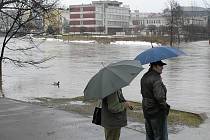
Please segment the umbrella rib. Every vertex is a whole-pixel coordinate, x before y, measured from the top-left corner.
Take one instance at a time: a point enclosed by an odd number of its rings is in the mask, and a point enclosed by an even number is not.
[[[120,79],[121,79],[125,82],[128,83],[116,73],[107,67],[105,68],[107,69],[115,75]]]

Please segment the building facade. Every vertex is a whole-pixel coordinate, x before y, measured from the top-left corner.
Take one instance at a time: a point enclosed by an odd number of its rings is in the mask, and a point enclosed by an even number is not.
[[[152,28],[158,32],[158,30],[162,29],[165,27],[169,26],[170,22],[169,20],[170,16],[170,13],[168,14],[169,16],[164,15],[164,13],[141,13],[137,10],[136,10],[132,13],[131,14],[131,26],[130,26],[134,34],[135,33],[140,33],[145,32],[142,34],[148,34],[149,31],[150,33]],[[192,7],[181,7],[182,13],[183,25],[185,26],[194,25],[198,27],[204,27],[210,26],[209,20],[210,14],[208,13],[210,13],[208,9],[200,7],[194,7],[190,6]]]
[[[167,22],[167,20],[162,14],[158,13],[141,13],[137,10],[136,10],[132,13],[131,14],[131,23],[130,28],[131,26],[132,31],[134,34],[139,33],[143,34],[143,35],[147,34],[151,34],[149,33],[151,29],[151,28],[155,28],[152,30],[156,30],[156,28],[158,28],[162,26],[166,26]]]
[[[116,32],[124,32],[124,33],[129,31],[130,12],[130,8],[121,6],[122,2],[114,1],[93,1],[92,4],[78,5],[70,5],[70,32],[73,33],[81,33],[102,34],[116,34]]]
[[[187,25],[194,25],[206,27],[209,23],[208,22],[209,14],[208,9],[200,7],[195,7],[192,6],[188,7],[182,7],[183,14],[184,20],[184,24]]]

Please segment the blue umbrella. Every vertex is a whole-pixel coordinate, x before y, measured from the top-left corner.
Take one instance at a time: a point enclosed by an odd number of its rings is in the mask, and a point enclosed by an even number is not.
[[[140,62],[142,65],[158,61],[170,58],[175,57],[182,55],[187,55],[184,52],[178,49],[173,47],[162,46],[160,47],[154,47],[146,50],[139,54],[135,59],[136,60],[140,61]]]

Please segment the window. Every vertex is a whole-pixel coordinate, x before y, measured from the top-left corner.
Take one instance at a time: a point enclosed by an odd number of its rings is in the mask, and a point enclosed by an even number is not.
[[[80,25],[83,25],[83,21],[80,21]]]
[[[101,20],[97,20],[96,23],[96,25],[103,25],[103,22]]]

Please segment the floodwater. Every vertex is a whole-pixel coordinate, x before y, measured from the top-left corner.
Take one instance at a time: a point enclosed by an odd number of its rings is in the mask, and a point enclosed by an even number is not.
[[[79,96],[83,96],[83,91],[89,79],[105,65],[121,60],[128,59],[133,59],[142,51],[151,47],[148,45],[142,45],[116,44],[118,43],[106,45],[94,43],[82,44],[84,43],[70,43],[57,40],[47,40],[40,45],[39,49],[35,51],[35,53],[30,52],[27,57],[27,59],[33,58],[37,59],[44,56],[56,56],[55,58],[42,65],[48,67],[43,69],[32,67],[18,67],[11,63],[4,63],[3,68],[3,86],[6,97],[27,101],[32,100],[37,97],[68,98]],[[167,87],[168,91],[168,103],[174,108],[184,110],[206,112],[209,116],[210,112],[210,85],[209,87],[210,79],[210,46],[207,41],[201,41],[199,42],[194,42],[180,45],[179,48],[184,51],[188,55],[166,60],[164,61],[168,64],[165,67],[162,75],[163,81]],[[128,100],[141,101],[140,88],[139,82],[141,77],[147,70],[149,66],[148,65],[144,65],[145,70],[140,73],[128,87],[123,88],[124,95]],[[23,52],[19,53],[10,51],[4,54],[13,58],[26,58]],[[29,46],[29,43],[22,40],[19,40],[8,45],[25,46]],[[51,84],[60,80],[60,88]]]

